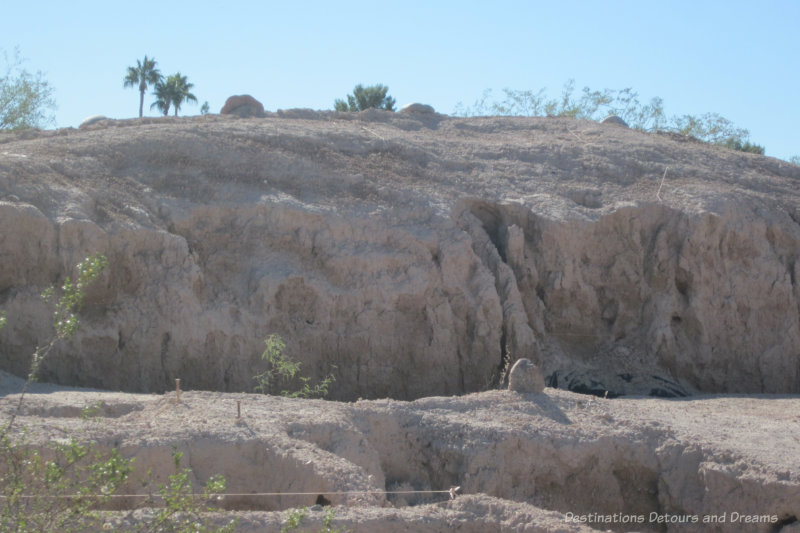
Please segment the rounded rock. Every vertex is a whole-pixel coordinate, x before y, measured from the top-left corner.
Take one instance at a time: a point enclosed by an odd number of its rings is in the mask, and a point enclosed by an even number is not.
[[[603,124],[611,124],[621,126],[628,128],[628,124],[622,119],[615,115],[609,115],[600,122]]]
[[[509,374],[509,382],[508,389],[516,392],[523,393],[537,394],[543,392],[545,385],[544,377],[540,369],[532,362],[525,358],[521,358],[512,367]]]
[[[252,117],[264,117],[265,115],[263,104],[250,95],[235,95],[228,98],[219,114],[229,114],[236,115],[243,118]]]
[[[429,105],[418,103],[409,103],[400,108],[399,111],[401,113],[411,113],[430,114],[434,114],[435,112],[434,108]]]
[[[104,120],[107,120],[107,117],[103,115],[94,115],[86,118],[80,123],[79,128],[83,128]]]

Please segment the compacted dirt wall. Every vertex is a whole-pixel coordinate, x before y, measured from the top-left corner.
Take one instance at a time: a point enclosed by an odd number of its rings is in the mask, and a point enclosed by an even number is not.
[[[103,121],[84,129],[0,136],[0,222],[7,230],[0,237],[0,306],[9,322],[0,335],[0,368],[25,376],[33,349],[51,335],[50,310],[38,297],[43,289],[72,275],[73,266],[91,252],[107,255],[110,266],[88,295],[80,330],[71,343],[59,345],[42,367],[42,378],[57,383],[144,392],[168,390],[178,377],[191,389],[251,391],[265,366],[260,357],[266,336],[279,333],[312,382],[332,373],[331,399],[412,398],[485,390],[501,383],[507,364],[525,356],[543,368],[550,386],[604,396],[641,395],[676,397],[702,392],[800,392],[800,322],[797,277],[800,234],[799,167],[770,158],[727,150],[679,137],[636,132],[618,126],[564,119],[456,118],[374,112],[351,114],[295,111],[254,119],[212,116],[182,119]]]

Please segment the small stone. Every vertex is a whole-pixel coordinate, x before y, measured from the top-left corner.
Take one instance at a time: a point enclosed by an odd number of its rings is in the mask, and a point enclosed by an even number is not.
[[[542,392],[545,386],[544,377],[541,371],[536,365],[526,358],[521,358],[512,367],[509,376],[509,384],[508,389],[516,392],[537,394]]]

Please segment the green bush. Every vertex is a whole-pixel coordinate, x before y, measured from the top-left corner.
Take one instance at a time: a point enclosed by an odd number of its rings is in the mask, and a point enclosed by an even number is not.
[[[309,378],[300,375],[301,363],[288,356],[284,352],[286,345],[280,336],[272,334],[265,340],[266,348],[261,357],[268,365],[268,369],[253,377],[257,384],[253,391],[265,394],[280,390],[279,395],[290,397],[311,398],[321,398],[328,395],[330,386],[335,380],[334,374],[329,374],[318,383],[312,386]]]
[[[213,503],[226,491],[226,482],[223,476],[219,475],[211,477],[206,483],[201,494],[195,494],[191,480],[193,474],[191,468],[181,468],[182,452],[175,450],[173,454],[175,473],[169,476],[168,482],[158,486],[158,493],[162,504],[159,508],[156,498],[151,498],[144,504],[158,508],[150,523],[140,524],[141,530],[148,531],[185,533],[227,532],[234,531],[238,521],[234,520],[221,528],[215,528],[202,513],[218,511],[218,507]]]
[[[351,112],[362,111],[371,108],[383,109],[389,111],[394,111],[395,99],[387,95],[388,87],[380,84],[367,87],[358,84],[355,87],[352,95],[347,95],[346,100],[337,99],[334,104],[334,110],[339,111]]]
[[[289,533],[298,529],[307,516],[308,509],[305,506],[292,510],[287,517],[286,524],[280,529],[281,533]],[[317,531],[317,533],[347,533],[348,530],[344,528],[334,528],[333,524],[336,514],[335,509],[328,507],[324,512],[322,528]]]
[[[123,459],[117,450],[104,454],[95,450],[92,445],[70,440],[65,443],[52,443],[40,452],[23,442],[15,442],[6,434],[0,440],[0,466],[3,470],[0,483],[3,499],[0,511],[0,532],[38,532],[57,531],[62,532],[99,530],[106,520],[96,510],[98,506],[108,502],[131,474],[134,459]]]
[[[765,150],[763,146],[752,144],[748,141],[742,142],[742,140],[737,138],[730,138],[724,142],[724,146],[728,148],[733,150],[758,154],[763,155]]]

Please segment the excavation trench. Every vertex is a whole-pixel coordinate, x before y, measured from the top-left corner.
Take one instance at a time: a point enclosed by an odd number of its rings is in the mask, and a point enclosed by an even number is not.
[[[716,528],[684,523],[692,517],[753,516],[770,519],[751,530],[767,533],[792,523],[800,513],[800,480],[789,460],[771,457],[756,459],[746,450],[769,437],[776,447],[797,446],[777,435],[781,421],[748,426],[748,403],[734,404],[716,415],[722,428],[738,436],[734,447],[688,433],[684,418],[669,418],[678,410],[685,410],[690,421],[704,416],[703,402],[715,400],[598,399],[548,388],[544,394],[526,396],[499,390],[460,397],[433,397],[410,402],[387,400],[347,403],[295,400],[265,396],[186,392],[178,403],[173,395],[153,396],[71,392],[33,395],[16,423],[25,428],[29,444],[46,453],[55,436],[76,435],[103,450],[118,449],[123,457],[135,457],[135,473],[118,493],[127,496],[113,499],[107,509],[122,511],[159,503],[157,499],[146,502],[141,495],[152,494],[175,472],[173,453],[183,453],[181,468],[190,468],[197,493],[210,477],[221,474],[227,479],[226,496],[216,504],[230,511],[278,511],[319,504],[353,507],[414,507],[449,501],[451,487],[459,487],[457,496],[484,495],[570,516],[589,517],[600,530],[629,531],[730,531],[730,524]],[[627,517],[626,521],[596,522],[610,516]],[[86,406],[96,408],[88,418]]]
[[[190,467],[198,491],[208,478],[221,473],[227,480],[227,495],[218,504],[226,510],[277,511],[318,504],[324,505],[413,507],[450,500],[449,488],[460,487],[458,495],[482,494],[572,516],[629,517],[626,522],[595,523],[598,529],[620,531],[708,531],[684,522],[692,517],[717,517],[735,512],[742,516],[768,516],[776,519],[753,530],[776,531],[799,515],[800,481],[791,469],[767,478],[752,475],[760,466],[743,455],[699,442],[687,442],[667,420],[636,418],[643,402],[675,402],[666,409],[693,409],[693,400],[600,400],[546,388],[547,394],[525,395],[499,391],[454,398],[428,398],[409,403],[388,400],[348,403],[291,401],[269,397],[236,395],[246,405],[241,418],[234,418],[226,395],[187,392],[179,405],[169,398],[154,397],[143,404],[135,399],[115,406],[113,399],[103,402],[103,410],[92,420],[72,417],[76,404],[58,409],[51,401],[32,404],[24,416],[56,424],[71,421],[80,424],[84,434],[133,421],[166,434],[153,438],[140,430],[133,438],[120,427],[115,436],[92,439],[102,448],[118,448],[123,456],[136,457],[136,472],[122,493],[141,494],[144,480],[152,489],[174,472],[173,452],[183,452],[183,467]],[[115,499],[110,506],[118,511],[142,506],[141,497]],[[629,523],[644,516],[644,523]],[[142,471],[153,473],[145,480]]]

